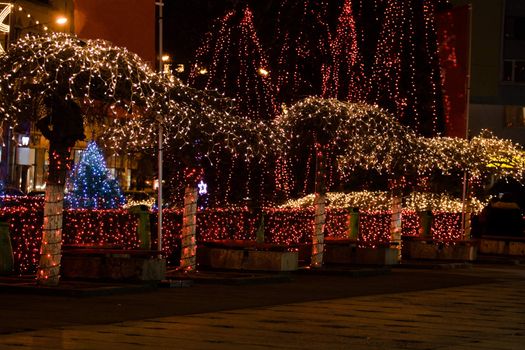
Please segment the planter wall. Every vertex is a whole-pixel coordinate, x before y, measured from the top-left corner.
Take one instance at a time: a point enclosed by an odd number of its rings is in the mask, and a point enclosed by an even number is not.
[[[404,241],[404,254],[403,259],[430,260],[464,261],[474,261],[477,257],[477,247],[474,241],[445,242],[412,238]]]
[[[486,236],[479,239],[479,251],[481,254],[494,255],[517,256],[525,256],[525,238],[521,237],[506,237]]]
[[[76,279],[91,279],[104,280],[127,281],[159,281],[165,279],[166,271],[166,261],[163,259],[143,257],[134,257],[124,254],[81,254],[77,255],[73,254],[67,254],[62,257],[61,270],[61,276],[65,278]]]
[[[294,271],[298,269],[298,257],[299,255],[297,251],[262,251],[247,249],[210,248],[203,248],[199,254],[199,262],[209,263],[209,267],[216,269],[253,270],[251,271]]]

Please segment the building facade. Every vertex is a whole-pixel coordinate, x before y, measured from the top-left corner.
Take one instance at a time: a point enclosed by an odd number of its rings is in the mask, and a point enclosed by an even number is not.
[[[525,0],[453,0],[454,5],[471,4],[471,57],[470,62],[471,80],[470,99],[468,125],[470,135],[476,135],[483,129],[491,130],[498,136],[510,139],[525,146]]]
[[[28,34],[39,34],[51,31],[59,31],[75,34],[81,38],[90,39],[104,39],[138,54],[143,59],[155,66],[155,0],[116,0],[112,1],[98,0],[28,0],[24,1],[0,3],[0,11],[5,10],[1,29],[0,53],[4,51],[19,38]],[[0,178],[5,186],[17,188],[27,193],[31,191],[44,189],[47,175],[48,159],[48,142],[33,125],[22,125],[14,126],[2,125],[2,142],[0,146]],[[153,175],[148,166],[138,167],[142,156],[118,156],[108,153],[106,161],[109,169],[119,181],[124,189],[151,187]],[[87,126],[85,133],[88,137],[87,141],[78,142],[72,150],[71,157],[77,163],[91,136],[96,136],[96,131]]]
[[[33,125],[2,125],[0,151],[1,164],[0,169],[0,177],[4,185],[20,189],[24,192],[43,188],[47,171],[47,143],[40,133],[35,131]],[[0,51],[2,55],[6,49],[24,35],[45,33],[52,31],[61,31],[71,33],[73,29],[71,19],[73,4],[72,0],[25,0],[27,1],[5,2],[0,3],[1,18],[0,29]]]

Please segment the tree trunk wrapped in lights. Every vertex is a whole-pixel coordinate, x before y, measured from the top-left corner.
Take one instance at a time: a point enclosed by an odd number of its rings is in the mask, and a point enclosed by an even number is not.
[[[392,205],[391,214],[390,237],[390,242],[398,249],[399,255],[398,257],[400,258],[401,248],[402,221],[402,193],[398,190],[393,190],[391,197]]]
[[[180,266],[183,270],[192,271],[196,269],[196,252],[197,248],[196,241],[196,220],[198,195],[196,170],[192,168],[186,175],[186,183],[184,197],[183,222],[182,224],[181,247],[181,253]]]
[[[60,277],[60,272],[64,192],[68,168],[70,161],[70,149],[76,141],[84,139],[84,132],[81,111],[75,102],[56,95],[48,98],[45,102],[49,113],[37,122],[37,127],[50,142],[49,172],[46,187],[44,210],[44,217],[40,264],[37,276],[38,283],[44,285],[57,285]]]
[[[325,163],[325,159],[322,147],[318,144],[316,144],[316,170],[315,191],[314,206],[315,212],[314,229],[312,239],[312,250],[311,267],[320,268],[323,264],[324,242],[324,233],[326,218],[325,205],[326,207],[326,189],[325,178],[326,174]]]
[[[69,161],[69,154],[70,150],[66,148],[59,149],[50,149],[50,167],[48,179],[46,185],[44,211],[44,218],[39,267],[37,277],[38,283],[44,285],[57,285],[59,281],[60,275],[61,250],[62,238],[63,202],[67,168],[66,165]]]

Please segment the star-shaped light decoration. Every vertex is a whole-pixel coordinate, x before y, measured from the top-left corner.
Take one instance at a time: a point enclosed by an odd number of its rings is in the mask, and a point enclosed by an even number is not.
[[[202,179],[198,184],[198,193],[201,195],[207,194],[207,185]]]

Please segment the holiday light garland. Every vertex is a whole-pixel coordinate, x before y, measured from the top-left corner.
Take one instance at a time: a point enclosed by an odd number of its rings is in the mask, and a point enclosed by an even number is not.
[[[519,145],[514,143],[510,140],[498,138],[485,130],[479,135],[474,137],[470,140],[459,138],[446,137],[420,138],[419,141],[421,144],[420,152],[424,154],[425,162],[419,163],[418,170],[421,175],[437,170],[441,171],[445,174],[455,173],[466,171],[475,178],[480,178],[487,174],[491,174],[501,178],[513,178],[521,182],[525,173],[525,161],[523,148]]]
[[[368,170],[375,170],[393,176],[400,176],[413,171],[414,164],[419,164],[424,156],[416,151],[420,148],[415,134],[397,122],[394,118],[379,107],[365,104],[343,102],[338,100],[309,97],[293,105],[286,114],[277,119],[278,127],[285,139],[285,148],[295,152],[304,148],[306,144],[314,139],[332,151],[332,156],[337,157],[339,168],[343,174],[348,174],[358,167]],[[409,155],[413,155],[409,162],[405,162]]]
[[[331,192],[327,193],[327,208],[340,209],[358,208],[362,211],[388,211],[391,207],[391,192],[381,191],[360,191],[351,193],[335,192]],[[458,213],[462,211],[463,204],[461,199],[444,193],[412,192],[403,198],[403,211],[412,211],[414,212],[425,211]],[[280,208],[307,208],[313,205],[314,194],[311,194],[298,199],[290,200],[280,206]],[[479,213],[488,204],[489,199],[482,201],[476,198],[470,198],[470,205],[474,213]]]
[[[82,40],[64,33],[54,33],[49,35],[24,37],[10,47],[8,53],[0,59],[0,92],[2,99],[0,110],[5,114],[4,121],[16,124],[22,120],[15,118],[36,119],[40,117],[38,113],[43,98],[61,91],[66,99],[70,98],[79,101],[86,106],[90,121],[102,121],[108,116],[98,113],[90,113],[89,108],[94,109],[96,105],[95,100],[98,104],[119,106],[130,113],[137,107],[150,108],[149,101],[158,95],[164,94],[165,88],[159,76],[136,55],[129,52],[125,49],[112,46],[107,42],[99,40]]]

